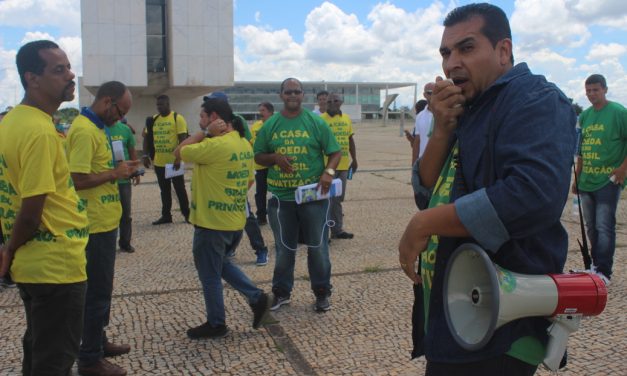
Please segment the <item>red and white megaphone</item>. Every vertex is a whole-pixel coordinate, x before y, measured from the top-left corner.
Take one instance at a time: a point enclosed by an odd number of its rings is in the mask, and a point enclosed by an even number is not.
[[[568,336],[578,329],[582,316],[597,316],[604,310],[607,299],[607,289],[602,280],[594,274],[582,273],[535,275],[518,274],[504,269],[493,263],[483,249],[474,244],[463,244],[455,250],[447,266],[444,281],[445,316],[449,327],[457,343],[468,351],[477,350],[486,345],[493,335],[494,331],[506,323],[519,318],[536,316],[547,317],[552,323],[548,329],[549,341],[543,364],[553,371],[557,370],[566,348]]]

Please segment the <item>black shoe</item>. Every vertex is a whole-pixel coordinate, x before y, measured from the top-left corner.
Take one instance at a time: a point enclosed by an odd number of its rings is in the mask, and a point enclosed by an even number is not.
[[[330,310],[330,306],[329,297],[328,295],[317,295],[316,298],[315,306],[314,308],[316,312],[325,312],[329,310]]]
[[[274,311],[281,307],[282,305],[291,303],[290,302],[290,296],[283,297],[275,295],[274,296],[273,301],[271,305],[270,310]]]
[[[354,234],[346,232],[347,231],[343,231],[341,232],[336,234],[332,234],[331,238],[332,237],[334,239],[352,239],[354,236]]]
[[[0,278],[0,287],[7,288],[13,288],[17,286],[7,273],[7,275],[3,278]]]
[[[254,329],[258,329],[263,319],[269,311],[270,307],[270,302],[267,294],[263,292],[260,298],[256,303],[250,305],[253,312],[253,323],[252,325]]]
[[[122,252],[131,253],[135,252],[135,248],[133,246],[129,245],[128,247],[120,247],[120,251]]]
[[[220,325],[215,327],[212,326],[207,322],[199,326],[188,329],[187,332],[188,337],[192,339],[209,338],[220,338],[226,336],[228,332],[228,328],[224,325]]]
[[[158,225],[163,224],[172,223],[172,218],[170,217],[164,217],[162,216],[157,220],[153,222],[152,221],[152,225]]]
[[[266,225],[268,223],[266,218],[264,217],[259,217],[257,218],[258,224],[259,226]]]

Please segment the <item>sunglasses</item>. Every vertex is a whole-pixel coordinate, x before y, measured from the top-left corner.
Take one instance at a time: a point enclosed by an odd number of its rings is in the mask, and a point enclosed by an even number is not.
[[[424,92],[425,94],[430,95],[432,94],[432,90],[428,90]]]
[[[300,95],[304,92],[301,90],[284,90],[283,93],[285,95]]]

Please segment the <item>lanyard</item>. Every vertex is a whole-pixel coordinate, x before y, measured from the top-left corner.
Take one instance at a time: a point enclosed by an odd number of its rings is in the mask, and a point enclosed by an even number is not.
[[[99,129],[103,129],[109,144],[112,157],[113,166],[117,165],[116,164],[115,156],[113,150],[112,140],[109,128],[100,118],[99,116],[95,114],[91,108],[87,107],[83,107],[80,114],[86,117]]]

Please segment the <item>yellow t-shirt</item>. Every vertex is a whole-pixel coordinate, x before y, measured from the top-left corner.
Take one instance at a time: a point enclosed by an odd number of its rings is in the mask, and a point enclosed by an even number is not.
[[[349,138],[354,134],[351,121],[349,116],[345,114],[340,115],[330,116],[326,112],[319,116],[321,116],[331,129],[338,143],[341,147],[342,156],[336,170],[341,171],[348,170],[350,166],[351,162],[349,147]],[[326,165],[328,158],[325,157],[325,165]]]
[[[186,134],[188,131],[186,122],[183,116],[179,114],[177,114],[175,122],[174,115],[173,110],[169,115],[165,117],[158,115],[155,120],[153,127],[154,145],[155,149],[154,166],[163,167],[167,164],[173,163],[175,160],[173,153],[179,143],[178,138],[178,134]]]
[[[60,138],[55,129],[50,116],[37,108],[24,105],[18,105],[8,113],[0,124],[0,218],[5,239],[9,239],[23,199],[44,194],[46,198],[39,227],[33,238],[17,249],[11,268],[11,276],[18,283],[39,283],[62,284],[86,281],[86,266],[85,249],[88,238],[88,224],[85,209],[76,193],[70,175],[64,149]]]
[[[85,116],[79,115],[73,122],[67,137],[67,144],[69,167],[71,173],[97,174],[114,168],[111,148],[104,129],[100,129]],[[117,181],[110,181],[95,187],[81,190],[77,192],[87,209],[90,233],[97,233],[111,231],[118,227],[122,211],[119,196]]]
[[[259,131],[262,127],[264,123],[263,120],[259,120],[254,123],[253,124],[250,129],[252,137],[250,141],[251,145],[254,145],[257,135]],[[254,163],[254,169],[256,170],[260,170],[267,169],[268,167]]]
[[[245,138],[241,138],[236,130],[223,136],[207,138],[200,143],[186,146],[181,149],[181,156],[184,162],[193,162],[194,166],[192,178],[192,191],[190,220],[194,225],[213,230],[230,231],[243,230],[246,219],[246,201],[249,182],[254,179],[253,170],[253,160],[254,156],[251,145]]]

